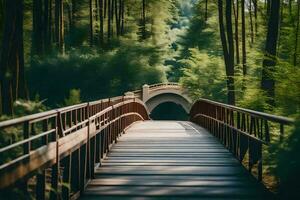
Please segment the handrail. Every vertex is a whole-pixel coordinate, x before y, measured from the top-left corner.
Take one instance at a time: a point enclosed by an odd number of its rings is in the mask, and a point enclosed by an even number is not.
[[[211,100],[200,98],[199,99],[198,101],[208,102],[209,103],[224,107],[229,108],[233,110],[242,112],[244,113],[248,113],[257,116],[257,117],[261,117],[270,121],[281,123],[287,125],[291,125],[295,123],[295,120],[293,119],[281,116],[274,115],[261,112],[252,110],[239,107],[226,104],[218,102],[216,102]]]
[[[167,83],[160,83],[149,85],[149,87],[150,91],[157,88],[162,88],[162,89],[167,87],[168,86],[176,87],[179,88],[180,86],[178,83],[174,82],[169,82]],[[133,93],[140,93],[142,92],[141,88],[140,90],[135,90],[131,92]]]
[[[273,141],[277,139],[281,142],[284,138],[284,127],[293,125],[295,121],[292,119],[280,116],[277,116],[256,111],[242,108],[206,99],[199,99],[192,107],[190,114],[190,120],[195,123],[205,128],[216,137],[236,156],[241,163],[247,162],[249,172],[252,172],[253,166],[257,166],[257,178],[260,182],[263,178],[263,146],[267,146]],[[276,133],[277,129],[280,134],[277,137]]]
[[[89,102],[14,119],[2,122],[0,122],[0,134],[5,134],[5,131],[13,131],[19,134],[22,139],[5,145],[0,146],[0,190],[8,188],[10,186],[18,187],[20,182],[27,182],[29,178],[36,176],[37,196],[45,196],[45,184],[41,184],[46,181],[46,169],[51,168],[51,187],[54,191],[50,196],[54,197],[58,195],[55,191],[58,191],[60,179],[68,183],[71,187],[63,186],[62,195],[71,196],[71,190],[78,193],[83,190],[87,181],[92,178],[95,164],[101,162],[105,155],[109,150],[111,145],[115,142],[128,126],[137,121],[149,119],[148,111],[143,102],[138,99],[121,96],[112,98]],[[70,177],[70,172],[78,171],[77,174],[81,174],[80,177]],[[61,175],[60,170],[63,167],[68,170]],[[19,147],[18,153],[14,156],[14,150]],[[72,162],[77,163],[76,165],[70,164]]]

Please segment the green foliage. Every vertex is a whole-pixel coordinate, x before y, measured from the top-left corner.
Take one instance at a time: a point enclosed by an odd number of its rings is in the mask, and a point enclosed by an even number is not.
[[[206,53],[202,53],[197,49],[189,49],[189,51],[191,56],[187,59],[180,61],[183,67],[184,65],[183,72],[183,76],[180,80],[180,82],[183,86],[185,88],[189,91],[190,96],[195,100],[199,98],[207,98],[216,100],[220,101],[224,101],[226,98],[226,91],[223,89],[226,88],[226,80],[223,68],[223,61],[218,57],[210,56]]]
[[[76,89],[71,89],[69,93],[69,97],[64,100],[65,102],[65,106],[69,106],[74,105],[81,103],[80,96],[80,90]]]
[[[276,81],[276,96],[277,112],[282,115],[296,116],[296,115],[300,113],[300,83],[299,79],[300,75],[300,68],[292,65],[286,62],[279,62],[279,64],[276,69],[275,77]]]
[[[14,106],[15,116],[13,117],[19,117],[23,116],[37,113],[45,111],[47,109],[45,105],[43,105],[43,102],[37,100],[35,101],[29,101],[19,100],[15,102]],[[19,126],[10,127],[3,129],[0,130],[0,147],[3,147],[21,140],[22,138],[23,140],[23,126],[21,125]],[[18,146],[18,147],[12,149],[2,154],[0,158],[0,164],[8,161],[21,155],[23,150],[22,146]],[[2,115],[1,117],[0,115],[0,121],[3,121],[11,119],[12,117]]]
[[[21,100],[17,100],[14,104],[15,115],[17,116],[21,116],[28,115],[45,111],[47,109],[45,105],[44,106],[43,101],[31,101]]]
[[[130,39],[129,41],[124,39],[122,47],[109,51],[105,51],[99,52],[95,50],[88,49],[74,50],[65,55],[54,55],[42,60],[36,60],[33,66],[28,70],[29,80],[29,85],[33,94],[38,93],[41,97],[47,99],[46,103],[51,106],[55,106],[64,100],[71,89],[76,88],[80,90],[82,101],[88,101],[112,96],[119,95],[130,90],[136,89],[146,83],[156,83],[165,80],[164,76],[163,59],[161,55],[163,52],[155,46],[147,44],[133,43]]]
[[[298,118],[293,133],[287,138],[285,142],[277,153],[277,157],[276,161],[277,161],[276,173],[279,178],[280,182],[279,189],[279,194],[282,199],[300,199],[299,189],[300,185],[299,183],[300,171],[299,172],[300,166],[300,159],[299,155],[300,149],[300,118]],[[281,146],[278,143],[276,146],[277,147]]]

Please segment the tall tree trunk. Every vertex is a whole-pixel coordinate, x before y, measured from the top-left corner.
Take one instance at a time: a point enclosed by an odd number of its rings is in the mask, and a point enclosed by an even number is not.
[[[73,20],[72,17],[73,16],[72,13],[72,4],[68,2],[67,5],[67,12],[68,16],[67,14],[68,20],[68,32],[71,33]]]
[[[94,42],[94,38],[93,27],[93,7],[92,2],[94,1],[90,0],[89,1],[89,17],[90,33],[90,46],[93,46]]]
[[[116,31],[118,37],[120,34],[120,8],[119,10],[121,3],[121,1],[120,0],[116,0],[115,3],[115,18],[116,24],[115,22],[116,26]]]
[[[297,22],[295,34],[295,43],[294,56],[293,63],[295,67],[298,63],[297,61],[298,53],[298,48],[299,38],[299,34],[300,18],[300,0],[298,0],[297,3]]]
[[[98,0],[95,0],[95,11],[94,9],[95,15],[95,19],[97,22],[99,18],[98,14],[100,13],[98,13],[99,9],[99,5],[97,4],[99,3]]]
[[[141,27],[141,39],[143,40],[147,38],[146,33],[146,0],[142,0],[142,12]]]
[[[208,19],[208,0],[205,0],[205,21],[209,20]]]
[[[57,47],[61,53],[64,53],[64,23],[63,0],[55,0],[55,40]]]
[[[247,74],[247,68],[246,63],[247,63],[246,46],[246,31],[245,14],[245,0],[241,0],[241,6],[242,28],[242,57],[243,71],[243,75],[246,76]]]
[[[125,19],[125,0],[121,0],[122,2],[121,17],[121,32],[120,30],[122,36],[124,33]]]
[[[52,4],[52,0],[44,0],[44,44],[45,52],[49,52],[51,48],[51,20],[52,14],[49,13],[52,12],[52,7],[51,9]]]
[[[226,70],[227,80],[228,100],[228,104],[234,105],[235,103],[235,96],[234,75],[234,46],[233,41],[232,22],[232,18],[231,13],[232,1],[230,0],[226,0],[226,17],[227,35],[227,39],[226,36],[223,17],[223,2],[222,0],[218,0],[218,7],[219,19],[220,33],[223,50]]]
[[[271,5],[273,1],[274,0],[267,0],[267,6],[266,4],[267,8],[267,19],[270,15],[271,7]]]
[[[4,7],[3,2],[4,1],[0,0],[0,38],[2,38],[3,29],[4,17]],[[1,49],[0,52],[1,54]],[[1,42],[0,44],[1,46]]]
[[[103,5],[103,0],[99,0],[99,14],[100,26],[99,37],[100,45],[103,46],[104,42],[104,20]]]
[[[43,1],[41,0],[33,0],[33,7],[32,11],[33,15],[33,21],[32,40],[32,46],[31,51],[32,55],[43,55],[44,53],[44,41],[45,37],[43,33],[44,33],[44,24],[43,5]]]
[[[4,21],[4,28],[2,42],[0,62],[0,86],[1,96],[0,100],[1,108],[1,113],[10,115],[13,114],[13,103],[16,99],[21,98],[27,98],[27,94],[25,82],[24,58],[23,37],[23,1],[17,0],[4,1],[5,14]]]
[[[288,0],[289,6],[289,14],[291,18],[292,16],[292,1],[294,0]]]
[[[107,8],[108,0],[104,0],[104,20],[106,18],[107,10]]]
[[[233,1],[233,5],[235,20],[235,41],[236,57],[236,63],[239,64],[240,64],[240,57],[239,53],[240,55],[239,48],[239,0],[236,0],[236,6]]]
[[[114,9],[115,5],[115,0],[112,0],[111,5],[111,9],[110,7],[111,11],[111,24],[112,22],[111,29],[111,33],[113,37],[114,34],[114,11],[115,7]]]
[[[252,1],[250,0],[249,3],[249,10],[248,8],[249,12],[250,24],[250,29],[251,43],[252,45],[254,42],[254,28],[253,23],[252,8]]]
[[[270,14],[268,25],[267,37],[266,42],[265,52],[265,57],[263,61],[262,79],[261,86],[262,88],[270,98],[269,103],[270,105],[274,105],[275,85],[275,81],[273,77],[272,76],[272,72],[274,72],[274,68],[276,64],[277,48],[278,33],[280,14],[280,0],[272,0]]]
[[[76,20],[77,16],[77,3],[76,1],[78,0],[72,0],[72,15],[71,28],[71,32],[73,31],[76,25],[76,24],[77,18]]]
[[[257,37],[258,31],[258,5],[257,0],[253,0],[254,10],[255,25],[255,33]]]
[[[108,12],[107,28],[107,35],[108,43],[110,42],[111,34],[111,0],[107,0],[108,2],[107,8]]]

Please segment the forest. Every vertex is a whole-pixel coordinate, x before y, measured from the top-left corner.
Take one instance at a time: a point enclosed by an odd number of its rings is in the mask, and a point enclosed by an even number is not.
[[[300,0],[0,0],[0,119],[3,120],[88,101],[121,95],[128,91],[140,89],[143,84],[153,84],[163,82],[178,82],[186,89],[192,99],[205,98],[263,112],[300,119]],[[293,183],[295,187],[288,184],[289,188],[279,186],[276,190],[284,196],[287,192],[295,192],[298,184],[300,160],[297,156],[300,146],[298,121],[284,144],[276,144],[279,148],[273,172],[277,174],[284,183]]]

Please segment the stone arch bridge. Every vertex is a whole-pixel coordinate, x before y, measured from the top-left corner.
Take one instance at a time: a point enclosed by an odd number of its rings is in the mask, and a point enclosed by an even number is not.
[[[126,96],[130,97],[134,97],[138,98],[143,101],[146,106],[147,106],[148,110],[150,113],[159,105],[163,103],[171,102],[176,104],[182,106],[186,113],[189,113],[192,106],[193,102],[184,89],[177,83],[159,83],[161,84],[147,85],[147,84],[143,86],[141,90],[138,90],[130,92],[125,93]]]

